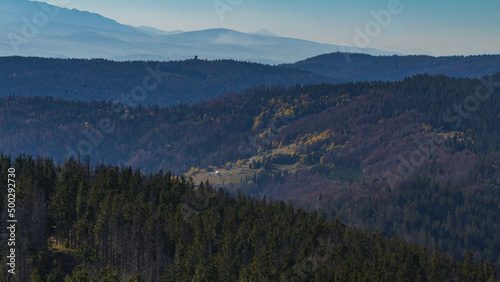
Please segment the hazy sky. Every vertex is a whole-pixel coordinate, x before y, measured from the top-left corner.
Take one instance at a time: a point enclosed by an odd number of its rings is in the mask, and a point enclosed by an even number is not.
[[[245,32],[255,31],[265,28],[281,36],[305,39],[317,42],[376,48],[396,47],[401,49],[420,48],[427,50],[436,55],[495,53],[500,54],[500,1],[496,0],[473,1],[469,0],[369,0],[312,0],[306,1],[288,0],[127,0],[47,0],[45,2],[65,7],[94,12],[116,20],[121,23],[135,26],[146,25],[169,31],[178,29],[187,31],[211,28],[227,28]]]

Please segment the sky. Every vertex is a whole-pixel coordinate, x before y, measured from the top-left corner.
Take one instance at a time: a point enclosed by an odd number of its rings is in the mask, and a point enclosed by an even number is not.
[[[38,0],[54,5],[97,13],[122,23],[134,26],[149,26],[168,31],[179,30],[189,31],[213,28],[226,28],[246,32],[252,32],[262,29],[266,29],[281,36],[304,39],[324,43],[381,49],[422,49],[436,55],[500,54],[500,0],[483,0],[479,1],[459,0],[313,0],[306,1],[289,0],[118,0]]]

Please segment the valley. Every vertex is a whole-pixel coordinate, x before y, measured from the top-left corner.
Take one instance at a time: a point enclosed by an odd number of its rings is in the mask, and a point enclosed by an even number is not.
[[[0,178],[1,188],[0,282],[50,281],[127,281],[500,281],[500,40],[498,34],[500,2],[406,1],[364,1],[269,2],[249,1],[120,1],[0,0]]]

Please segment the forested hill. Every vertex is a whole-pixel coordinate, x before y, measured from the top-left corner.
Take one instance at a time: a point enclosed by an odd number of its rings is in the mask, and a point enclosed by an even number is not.
[[[261,64],[222,60],[208,61],[195,59],[182,61],[158,62],[147,61],[117,62],[101,59],[86,60],[82,59],[52,59],[29,57],[0,57],[0,97],[6,97],[10,95],[52,97],[60,99],[86,101],[102,100],[109,101],[116,101],[129,105],[135,104],[167,106],[182,104],[192,104],[214,98],[219,95],[233,91],[237,92],[250,87],[260,85],[277,85],[292,86],[298,84],[306,84],[339,81],[334,79],[325,77],[301,70],[276,67]]]
[[[203,168],[253,156],[259,149],[268,150],[291,144],[305,144],[295,152],[302,151],[309,155],[315,148],[311,142],[320,147],[330,145],[334,147],[308,159],[307,163],[319,163],[321,156],[325,155],[324,163],[336,163],[340,157],[343,162],[360,166],[371,174],[378,175],[394,166],[390,164],[400,155],[406,155],[415,148],[407,137],[412,135],[420,140],[434,136],[454,142],[455,151],[469,150],[481,154],[498,151],[499,129],[497,125],[500,108],[500,96],[487,93],[496,89],[480,88],[475,108],[464,104],[482,83],[500,81],[500,75],[486,80],[454,79],[441,76],[419,76],[394,83],[364,83],[264,88],[253,88],[237,94],[225,95],[216,99],[191,106],[184,105],[172,108],[148,107],[125,107],[107,102],[74,102],[49,98],[34,98],[12,97],[0,100],[0,151],[11,154],[26,152],[34,155],[49,156],[61,161],[70,154],[90,154],[92,159],[144,168],[147,172],[162,169],[183,173],[193,166]],[[443,130],[441,134],[433,133],[432,128]],[[456,109],[457,104],[463,107]]]
[[[437,57],[419,55],[405,56],[373,56],[364,54],[330,53],[311,58],[292,64],[284,65],[292,68],[296,68],[304,70],[346,81],[396,81],[419,74],[442,75],[458,78],[475,78],[500,72],[500,55],[459,56]]]
[[[500,94],[500,74],[480,79],[457,79],[440,76],[421,75],[398,82],[353,83],[334,85],[327,84],[290,87],[257,87],[191,106],[183,105],[171,108],[149,107],[126,108],[106,102],[76,102],[46,98],[12,97],[0,100],[0,152],[16,155],[23,152],[62,160],[66,157],[90,154],[92,160],[141,169],[147,172],[172,170],[177,175],[185,173],[197,181],[209,180],[232,190],[240,189],[251,195],[266,195],[271,198],[288,201],[311,210],[321,209],[331,217],[339,217],[349,225],[366,226],[461,257],[467,249],[482,259],[494,262],[500,269],[500,224],[497,219],[500,209],[498,202],[500,191]]]
[[[389,238],[379,233],[347,227],[338,220],[326,220],[317,213],[309,214],[282,202],[252,199],[242,195],[231,197],[221,190],[215,190],[207,182],[194,189],[193,182],[162,172],[146,175],[138,170],[100,165],[93,168],[88,161],[78,162],[72,159],[61,165],[50,160],[21,156],[13,160],[0,154],[0,181],[7,184],[8,173],[15,174],[16,184],[16,218],[18,222],[16,248],[16,274],[11,281],[297,281],[493,281],[498,278],[492,264],[474,262],[473,254],[468,252],[459,260],[439,252],[408,244],[395,237]],[[1,244],[2,270],[6,274],[7,263],[6,244]],[[0,189],[0,200],[7,202],[7,189]],[[0,209],[1,217],[5,223],[7,216],[6,209]],[[16,171],[7,172],[10,167]]]
[[[101,59],[53,59],[29,57],[0,57],[0,97],[6,97],[10,95],[23,96],[53,97],[59,99],[86,101],[102,100],[119,102],[128,105],[158,105],[162,107],[183,104],[192,104],[211,99],[228,92],[238,92],[248,88],[260,85],[270,86],[277,85],[286,86],[357,81],[395,81],[418,74],[438,74],[461,78],[467,77],[475,78],[500,72],[500,56],[440,57],[418,56],[374,56],[359,54],[332,53],[311,58],[294,64],[275,66],[226,60],[218,60],[210,61],[194,59],[182,61],[159,62],[147,61],[117,62]]]

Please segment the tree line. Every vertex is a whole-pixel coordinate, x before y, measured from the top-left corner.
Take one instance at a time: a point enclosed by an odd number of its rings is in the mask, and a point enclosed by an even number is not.
[[[215,281],[273,281],[282,280],[343,281],[347,280],[438,281],[448,280],[475,281],[495,280],[496,273],[492,264],[474,261],[473,254],[467,251],[459,261],[451,256],[408,243],[397,237],[387,237],[381,233],[346,226],[337,219],[327,220],[323,214],[296,209],[284,202],[250,197],[240,194],[231,197],[224,190],[212,188],[208,183],[194,184],[191,180],[163,172],[145,174],[141,171],[102,164],[92,166],[89,159],[70,159],[63,163],[55,163],[51,160],[22,155],[16,159],[0,154],[0,181],[6,180],[7,168],[16,168],[18,183],[19,222],[23,224],[18,235],[21,241],[19,256],[20,266],[16,281],[120,281],[181,281],[192,280]],[[6,200],[6,192],[1,190],[1,199]],[[2,254],[6,251],[2,243]]]

